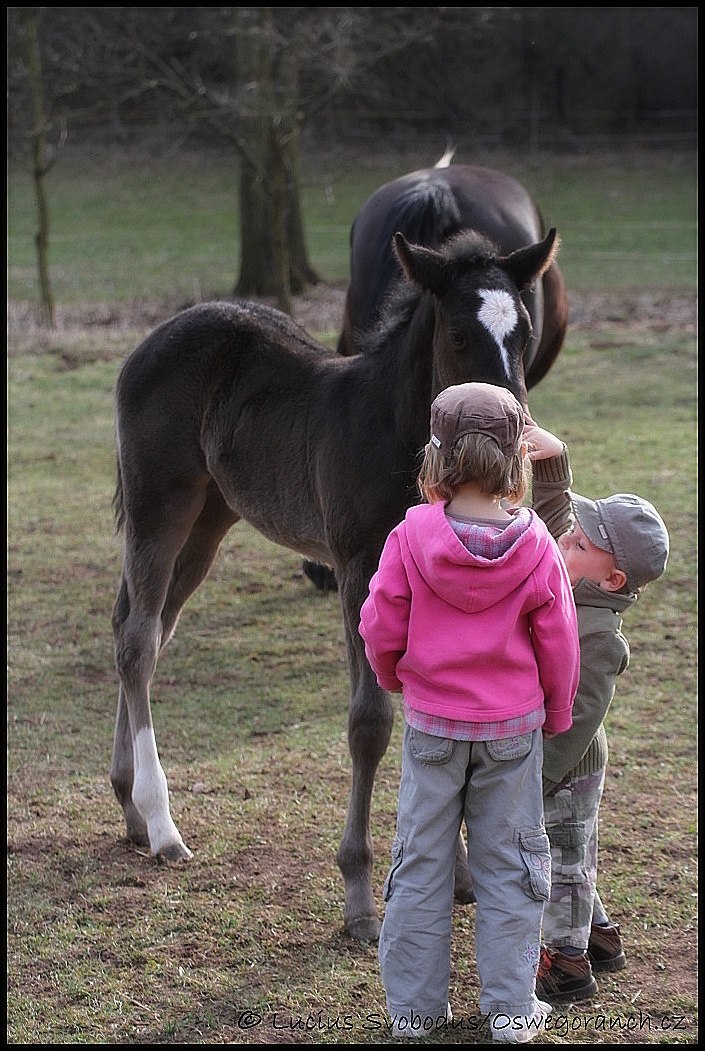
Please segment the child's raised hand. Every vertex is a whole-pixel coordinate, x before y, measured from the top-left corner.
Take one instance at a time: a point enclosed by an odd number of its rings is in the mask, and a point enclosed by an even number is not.
[[[563,452],[564,444],[556,435],[540,427],[526,411],[523,439],[528,445],[528,456],[531,461],[543,459],[558,455]]]

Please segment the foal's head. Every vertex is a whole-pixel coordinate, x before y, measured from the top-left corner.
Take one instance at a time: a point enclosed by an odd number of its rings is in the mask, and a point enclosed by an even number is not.
[[[559,243],[554,229],[543,241],[503,256],[489,240],[473,231],[464,231],[449,240],[438,250],[410,244],[400,232],[394,236],[394,248],[407,279],[434,296],[436,319],[434,341],[434,395],[449,385],[469,381],[480,381],[506,387],[526,406],[527,400],[523,362],[524,353],[532,333],[531,319],[518,293],[532,287],[552,262]]]

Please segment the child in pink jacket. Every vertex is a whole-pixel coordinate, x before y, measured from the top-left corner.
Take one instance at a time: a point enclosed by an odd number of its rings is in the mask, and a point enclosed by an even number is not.
[[[395,1035],[419,1036],[448,1023],[451,925],[456,844],[463,819],[469,836],[468,862],[476,895],[475,950],[481,986],[480,1007],[495,1041],[526,1042],[534,1037],[551,1009],[534,995],[543,908],[550,892],[550,848],[543,821],[542,779],[543,735],[567,731],[580,670],[576,614],[570,583],[560,554],[545,525],[529,507],[504,508],[503,500],[519,504],[527,489],[529,469],[522,406],[508,390],[479,382],[448,387],[435,399],[431,411],[431,435],[419,477],[419,489],[426,502],[412,508],[388,537],[361,613],[360,632],[380,687],[403,694],[405,722],[396,834],[384,894],[386,906],[379,947],[381,972]]]

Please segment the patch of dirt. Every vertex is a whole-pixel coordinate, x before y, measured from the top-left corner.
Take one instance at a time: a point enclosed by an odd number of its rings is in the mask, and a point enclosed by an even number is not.
[[[697,301],[692,297],[637,292],[630,296],[597,293],[569,296],[569,325],[578,328],[594,328],[606,325],[621,325],[672,328],[695,327],[697,312]],[[294,298],[293,316],[308,332],[339,331],[342,316],[347,285],[327,285],[322,283]]]
[[[569,296],[569,326],[586,329],[610,325],[626,325],[630,327],[647,327],[652,329],[695,328],[697,313],[697,301],[695,297],[685,296],[670,296],[662,293],[636,292],[631,295],[597,293]]]
[[[636,292],[630,295],[597,293],[569,296],[569,325],[574,328],[588,329],[624,325],[659,329],[682,328],[696,328],[697,302],[694,297]],[[59,306],[56,310],[56,328],[58,332],[79,329],[102,329],[117,332],[134,329],[151,329],[191,303],[168,301],[138,301],[131,304],[110,305],[93,304],[88,308]],[[347,283],[319,283],[300,295],[293,297],[292,312],[294,319],[307,331],[313,333],[339,332],[342,319]],[[8,303],[8,337],[25,337],[31,333],[48,335],[39,311],[34,305],[26,303]],[[272,299],[260,299],[272,307],[277,305]]]

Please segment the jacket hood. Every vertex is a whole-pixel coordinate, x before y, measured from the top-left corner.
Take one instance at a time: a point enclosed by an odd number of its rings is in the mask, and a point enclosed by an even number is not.
[[[550,535],[532,510],[523,506],[512,513],[514,520],[496,538],[497,557],[482,557],[467,550],[447,520],[443,501],[430,505],[418,505],[409,509],[406,516],[406,532],[410,553],[426,585],[445,602],[464,612],[473,613],[488,609],[516,590],[537,568],[551,543]]]

